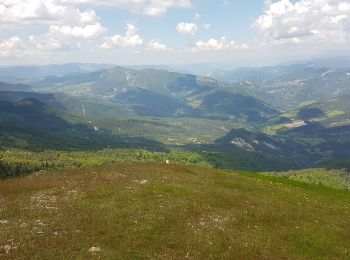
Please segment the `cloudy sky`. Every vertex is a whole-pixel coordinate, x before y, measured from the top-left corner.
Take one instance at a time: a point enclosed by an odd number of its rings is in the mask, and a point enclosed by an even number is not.
[[[118,64],[177,64],[200,63],[225,63],[244,66],[251,65],[263,65],[329,55],[350,55],[350,0],[193,0],[0,0],[0,64],[34,64],[76,62],[102,62]]]

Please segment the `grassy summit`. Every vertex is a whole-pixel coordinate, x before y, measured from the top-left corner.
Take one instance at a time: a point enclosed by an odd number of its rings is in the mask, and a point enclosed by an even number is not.
[[[187,257],[194,259],[206,259],[210,257],[220,259],[236,258],[247,259],[263,258],[267,259],[284,258],[290,259],[331,258],[345,259],[350,257],[350,196],[348,192],[271,176],[255,175],[192,166],[152,163],[124,163],[95,167],[36,174],[22,178],[11,179],[0,182],[0,258],[75,259],[101,258],[106,259],[136,259],[153,258],[182,259]]]

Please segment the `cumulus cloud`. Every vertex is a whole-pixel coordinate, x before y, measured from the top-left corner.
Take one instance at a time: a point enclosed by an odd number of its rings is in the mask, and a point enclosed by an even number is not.
[[[194,23],[193,23],[182,22],[177,24],[176,29],[179,33],[185,34],[189,34],[193,36],[198,33],[198,26]]]
[[[142,13],[146,15],[162,15],[166,13],[169,8],[186,8],[191,7],[191,2],[188,0],[0,0],[0,24],[4,25],[7,24],[22,25],[43,24],[50,24],[53,22],[63,24],[75,24],[79,25],[94,24],[98,21],[98,17],[93,9],[81,10],[79,5],[87,6],[102,5],[128,9],[133,12]]]
[[[102,27],[100,23],[98,23],[91,25],[87,25],[83,27],[79,26],[72,26],[64,25],[60,26],[58,25],[54,25],[50,26],[49,31],[50,34],[55,35],[60,35],[69,37],[73,37],[87,39],[95,39],[101,36],[101,35],[106,29]]]
[[[47,32],[42,34],[28,37],[28,44],[25,51],[42,50],[60,50],[75,49],[80,47],[80,43],[75,40],[81,39],[88,40],[99,38],[106,29],[100,23],[99,18],[94,10],[90,8],[84,9],[79,8],[74,1],[70,2],[59,0],[0,0],[0,29],[5,30],[10,30],[14,27],[31,26],[42,26],[48,30]]]
[[[0,47],[1,50],[6,50],[17,49],[23,46],[22,44],[22,40],[17,36],[15,36],[1,42]]]
[[[33,44],[35,47],[36,48],[40,50],[52,50],[61,49],[62,47],[62,45],[60,41],[51,37],[38,37],[33,35],[29,37],[29,43]]]
[[[18,26],[20,25],[49,24],[53,22],[62,24],[67,23],[83,25],[97,22],[98,18],[94,10],[90,9],[83,11],[71,5],[64,5],[55,0],[2,0],[0,3],[0,23],[3,25],[13,24]]]
[[[297,1],[283,0],[275,2],[267,1],[264,13],[254,22],[254,26],[260,29],[264,35],[267,41],[280,44],[287,43],[339,43],[345,43],[349,41],[350,37],[350,2],[346,0],[301,0]]]
[[[97,6],[105,6],[124,9],[134,13],[156,16],[165,14],[169,9],[178,8],[188,8],[192,6],[190,0],[0,0],[0,31],[5,30],[10,31],[22,27],[29,31],[32,27],[41,34],[26,36],[26,40],[14,38],[2,43],[1,55],[5,56],[5,44],[15,43],[19,39],[22,44],[21,49],[6,49],[6,54],[17,52],[34,51],[46,52],[44,51],[66,50],[80,48],[81,44],[85,44],[84,40],[98,40],[104,33],[107,29],[101,24],[100,19],[93,8]],[[123,35],[115,35],[110,37],[106,37],[100,47],[106,49],[119,46],[122,47],[135,47],[144,45],[144,39],[138,34],[138,30],[133,24],[128,24],[126,33]],[[146,48],[154,50],[168,50],[168,46],[157,40],[153,40],[147,43]]]
[[[152,40],[148,45],[149,48],[155,50],[160,50],[162,51],[170,49],[168,47],[168,46],[162,43],[157,40]]]
[[[175,8],[173,7],[183,8],[187,8],[191,7],[191,4],[189,0],[165,0],[167,1],[161,0],[152,0],[154,1],[150,1],[150,3],[143,8],[143,13],[147,15],[156,16],[162,15],[166,13],[169,8]],[[144,3],[149,1],[140,1]]]
[[[247,44],[243,44],[237,43],[234,41],[229,41],[224,37],[220,38],[222,39],[213,39],[215,38],[210,39],[206,42],[200,41],[197,42],[193,50],[196,51],[214,51],[238,49],[247,49],[249,48]]]
[[[142,45],[144,40],[141,36],[137,34],[138,30],[139,29],[135,26],[131,24],[127,24],[126,33],[124,36],[120,35],[117,35],[107,38],[104,43],[100,46],[103,49],[108,49],[110,48],[119,46],[120,47],[135,47],[140,46]]]
[[[31,45],[31,49],[32,48],[42,51],[65,51],[75,49],[80,49],[81,45],[79,42],[75,42],[68,39],[54,37],[49,34],[41,36],[29,36],[28,40]]]
[[[56,50],[63,51],[81,48],[81,44],[78,40],[94,40],[100,37],[102,33],[106,30],[100,23],[90,25],[82,26],[56,25],[51,25],[47,33],[39,35],[32,35],[28,37],[29,47],[35,49],[42,51],[54,51]]]
[[[168,9],[173,8],[187,8],[191,7],[191,2],[188,0],[129,0],[59,0],[59,2],[67,4],[87,4],[101,6],[109,6],[119,8],[123,8],[128,9],[132,12],[146,14],[144,15],[157,16],[162,15],[166,13]]]
[[[23,42],[22,39],[17,36],[15,36],[4,40],[1,42],[0,43],[0,57],[22,56],[24,52],[24,47],[25,47]]]

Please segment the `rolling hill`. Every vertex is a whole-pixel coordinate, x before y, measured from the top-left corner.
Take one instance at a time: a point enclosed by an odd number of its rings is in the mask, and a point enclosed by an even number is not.
[[[252,95],[261,99],[270,104],[272,104],[284,109],[296,107],[307,102],[315,102],[331,98],[336,98],[340,96],[350,94],[350,68],[322,67],[306,63],[308,64],[302,64],[278,66],[271,67],[238,69],[231,71],[219,71],[210,75],[215,79],[232,84],[238,87],[245,89]]]
[[[224,171],[200,167],[154,163],[125,163],[47,173],[43,172],[24,178],[13,179],[0,182],[0,201],[1,205],[0,230],[0,257],[9,258],[29,258],[33,256],[44,259],[59,258],[78,258],[82,259],[99,258],[110,259],[149,258],[178,258],[201,259],[211,256],[223,259],[276,259],[312,259],[329,258],[346,259],[349,255],[350,231],[349,220],[349,192],[286,179],[254,174]]]
[[[295,65],[293,74],[287,66],[285,72],[268,72],[254,76],[265,90],[258,90],[252,82],[247,80],[233,84],[224,84],[207,77],[150,69],[136,70],[128,68],[116,67],[89,72],[79,71],[40,77],[26,78],[26,84],[0,83],[0,258],[72,258],[140,259],[149,258],[199,259],[211,257],[223,259],[241,258],[246,259],[318,259],[322,258],[347,259],[350,253],[349,199],[350,181],[349,167],[350,149],[349,98],[341,70],[329,73],[322,68],[302,69]],[[311,75],[314,81],[323,72],[319,93],[315,91],[312,100],[303,92],[285,85],[286,80]],[[265,91],[270,86],[283,89],[290,103],[282,112],[265,102],[271,94]],[[329,89],[323,85],[322,80],[336,83],[345,92],[322,99]],[[299,96],[308,99],[306,103]]]
[[[166,150],[161,143],[140,137],[134,137],[117,135],[112,135],[106,131],[99,130],[93,122],[86,119],[72,116],[64,111],[48,105],[38,100],[30,98],[13,101],[0,101],[0,144],[2,149],[9,148],[15,148],[33,150],[43,150],[47,149],[64,150],[75,150],[82,149],[88,150],[99,149],[108,147],[129,148],[142,148],[154,150]]]
[[[277,110],[257,99],[241,93],[227,85],[218,82],[208,77],[185,74],[152,69],[138,70],[120,67],[115,67],[108,70],[70,76],[51,78],[46,78],[38,82],[31,82],[34,91],[55,92],[69,93],[70,95],[94,99],[120,105],[124,111],[131,111],[134,115],[149,116],[174,117],[197,117],[208,118],[217,116],[223,118],[235,118],[243,121],[258,122],[265,121],[267,118],[279,114]],[[86,103],[85,108],[90,105]],[[222,97],[227,97],[223,101]],[[115,115],[120,115],[117,111]]]
[[[315,166],[332,160],[347,159],[350,155],[347,148],[349,131],[347,127],[349,118],[348,96],[344,95],[322,100],[304,103],[281,113],[272,106],[254,97],[257,92],[246,82],[235,85],[221,83],[208,77],[151,69],[138,70],[120,67],[84,73],[73,73],[37,78],[27,81],[34,85],[12,84],[2,84],[4,91],[0,92],[0,101],[18,103],[13,107],[19,107],[23,100],[39,101],[30,105],[41,107],[34,110],[39,114],[33,117],[11,113],[4,125],[4,129],[14,126],[16,130],[3,133],[3,143],[22,148],[32,147],[41,142],[39,136],[45,136],[50,142],[59,135],[58,141],[53,141],[48,148],[55,149],[68,142],[63,136],[67,135],[77,140],[62,149],[98,149],[108,147],[123,148],[142,148],[160,150],[182,150],[209,153],[209,158],[216,167],[262,170],[281,170]],[[285,66],[278,70],[270,68],[252,69],[246,72],[238,71],[241,80],[255,73],[256,81],[262,84],[270,82],[279,82],[296,77],[316,76],[325,69],[301,65]],[[49,108],[57,122],[35,121],[40,117],[39,109],[44,111]],[[224,158],[220,160],[211,153],[218,153]],[[36,141],[28,145],[26,140],[31,138]],[[331,78],[332,73],[328,72],[323,77]],[[34,132],[28,136],[27,128]],[[65,127],[60,128],[64,122],[69,122]],[[4,109],[2,118],[6,118],[6,113]],[[44,148],[38,144],[37,149]],[[42,131],[50,132],[49,136]],[[248,95],[249,91],[255,95]]]
[[[30,90],[31,88],[31,86],[23,84],[12,84],[8,83],[0,82],[0,91],[21,91]]]

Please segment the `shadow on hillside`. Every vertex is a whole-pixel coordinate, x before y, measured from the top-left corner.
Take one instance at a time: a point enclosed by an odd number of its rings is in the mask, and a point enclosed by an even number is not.
[[[170,151],[163,144],[153,140],[139,137],[115,136],[103,132],[95,133],[91,130],[85,130],[84,132],[74,131],[76,128],[76,124],[74,129],[67,129],[64,131],[43,131],[35,128],[27,129],[16,127],[10,127],[0,123],[0,144],[3,149],[13,148],[33,151],[54,150],[68,151],[83,150],[93,151],[107,148],[126,149],[142,149],[150,151],[166,152]]]
[[[317,108],[302,108],[298,113],[298,119],[307,120],[324,116],[325,114],[321,109]]]
[[[138,137],[115,136],[108,132],[95,129],[95,127],[91,125],[75,124],[67,121],[61,113],[62,111],[54,110],[45,104],[35,99],[25,99],[20,101],[10,102],[6,102],[0,101],[0,145],[3,149],[14,148],[37,151],[50,149],[51,150],[94,150],[106,148],[142,149],[154,151],[168,151],[163,144],[156,141]]]

